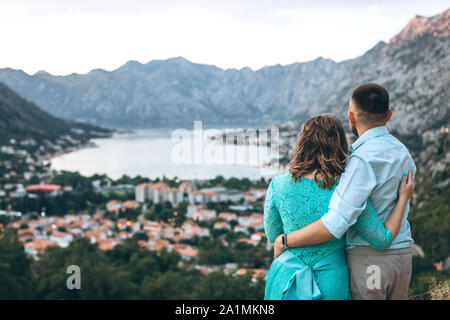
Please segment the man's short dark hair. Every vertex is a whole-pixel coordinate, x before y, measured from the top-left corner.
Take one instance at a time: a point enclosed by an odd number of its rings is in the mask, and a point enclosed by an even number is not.
[[[382,86],[375,83],[365,83],[355,88],[353,92],[351,97],[357,108],[364,113],[364,118],[371,122],[382,120],[386,118],[389,108],[389,94],[387,90]]]

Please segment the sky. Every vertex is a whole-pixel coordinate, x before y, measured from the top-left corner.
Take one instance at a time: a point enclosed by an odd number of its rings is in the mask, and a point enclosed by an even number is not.
[[[382,40],[387,42],[406,25],[411,18],[418,14],[429,17],[439,13],[450,7],[450,0],[318,0],[312,1],[294,0],[158,0],[0,0],[0,68],[8,67],[23,70],[30,74],[43,70],[55,75],[65,75],[73,73],[86,73],[93,69],[100,68],[111,71],[131,60],[147,63],[152,60],[182,56],[193,62],[214,65],[225,69],[249,67],[254,70],[270,65],[309,61],[320,56],[338,61],[354,58],[361,55]]]

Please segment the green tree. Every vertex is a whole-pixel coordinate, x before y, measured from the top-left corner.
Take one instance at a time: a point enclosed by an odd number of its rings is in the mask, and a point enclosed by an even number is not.
[[[31,260],[24,252],[24,246],[19,242],[14,234],[10,231],[7,231],[0,235],[0,299],[29,299],[33,298],[34,285],[30,270]]]
[[[140,240],[148,241],[148,235],[144,232],[135,232],[137,233],[133,234],[132,239],[137,241]]]
[[[222,265],[228,262],[232,262],[233,257],[229,247],[224,246],[218,238],[214,240],[205,240],[201,241],[199,248],[199,260],[200,264],[215,265]]]
[[[96,245],[91,244],[87,238],[75,239],[67,248],[52,247],[47,249],[40,258],[34,265],[33,272],[36,276],[36,284],[35,291],[38,299],[131,299],[136,297],[136,291],[137,287],[131,282],[129,274],[126,270],[118,267],[110,263],[104,253],[100,251]],[[66,272],[69,265],[76,265],[80,267],[81,273],[81,290],[68,290],[66,282],[69,275]]]
[[[141,290],[142,298],[145,299],[156,299],[160,300],[177,299],[192,299],[192,290],[199,282],[203,276],[197,271],[181,271],[177,272],[173,271],[169,271],[156,278],[146,278],[143,282]]]
[[[247,299],[263,299],[264,295],[264,290],[265,284],[264,280],[258,280],[254,284],[251,279],[251,275],[248,273],[242,276],[236,275],[225,275],[222,271],[218,271],[209,274],[208,276],[202,278],[199,283],[195,288],[192,294],[192,299],[203,299],[212,300],[223,299],[227,300],[232,299],[240,300]]]

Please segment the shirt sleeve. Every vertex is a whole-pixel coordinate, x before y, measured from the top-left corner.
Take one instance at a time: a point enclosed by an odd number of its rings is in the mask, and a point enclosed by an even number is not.
[[[264,211],[264,227],[266,235],[269,241],[273,243],[279,234],[283,233],[282,227],[282,223],[280,215],[275,203],[273,196],[273,187],[274,179],[272,179],[267,191],[265,200]]]
[[[371,193],[377,184],[376,177],[371,164],[355,155],[349,157],[344,173],[341,176],[340,180],[331,198],[329,206],[329,211],[321,218],[324,225],[333,236],[340,239],[346,231],[354,224],[361,213],[365,210],[367,201]]]

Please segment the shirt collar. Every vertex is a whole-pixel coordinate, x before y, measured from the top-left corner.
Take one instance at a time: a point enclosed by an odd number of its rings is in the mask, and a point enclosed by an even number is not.
[[[378,126],[380,127],[375,127],[368,130],[353,143],[350,148],[352,152],[353,151],[354,151],[360,146],[366,142],[376,137],[385,135],[389,134],[389,132],[386,126]]]

